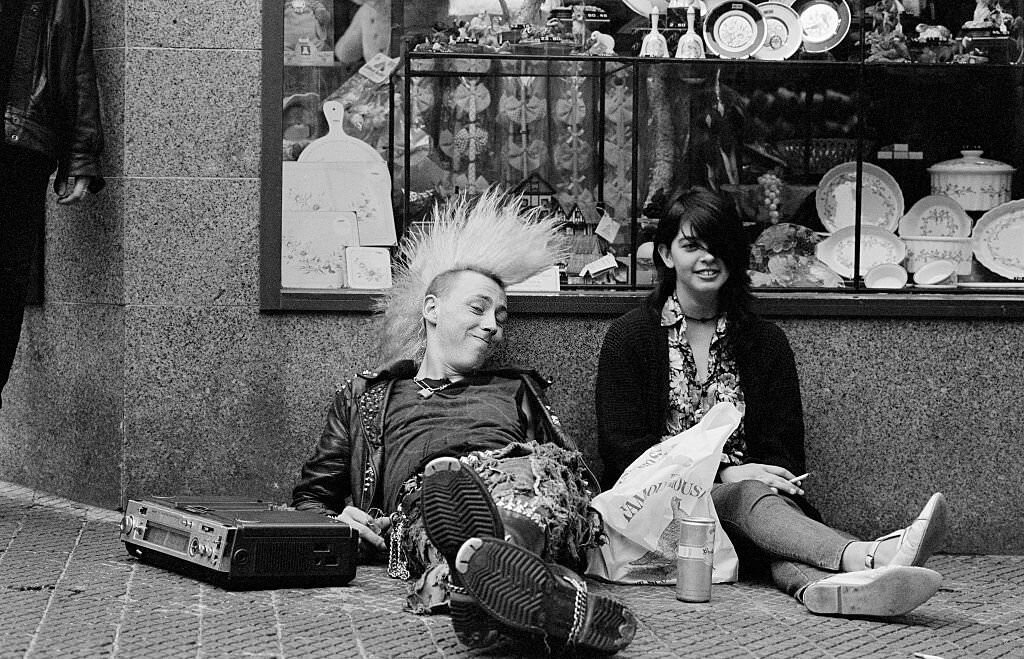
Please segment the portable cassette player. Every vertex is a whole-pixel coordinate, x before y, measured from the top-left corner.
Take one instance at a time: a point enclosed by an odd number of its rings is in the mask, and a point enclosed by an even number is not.
[[[120,537],[129,553],[148,563],[173,570],[229,588],[249,588],[345,585],[355,576],[358,539],[355,529],[332,518],[309,511],[295,511],[270,502],[237,497],[152,496],[138,500],[129,500],[121,524]]]

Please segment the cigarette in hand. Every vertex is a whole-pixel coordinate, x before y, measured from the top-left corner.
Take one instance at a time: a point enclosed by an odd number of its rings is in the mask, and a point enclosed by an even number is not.
[[[800,482],[809,476],[811,472],[810,472],[788,479],[788,482],[795,484]]]

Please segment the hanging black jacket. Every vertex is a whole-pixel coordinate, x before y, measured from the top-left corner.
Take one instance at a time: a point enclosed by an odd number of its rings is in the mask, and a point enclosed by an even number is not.
[[[36,151],[58,163],[56,184],[71,176],[93,176],[90,192],[98,192],[104,185],[100,170],[99,156],[103,149],[103,140],[91,35],[91,18],[88,0],[24,0],[13,67],[11,71],[4,117],[4,144]]]

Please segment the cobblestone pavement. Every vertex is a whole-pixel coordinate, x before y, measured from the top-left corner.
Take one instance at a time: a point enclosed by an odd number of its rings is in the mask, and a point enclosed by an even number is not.
[[[116,534],[120,514],[0,482],[0,657],[450,657],[473,656],[457,642],[447,616],[420,617],[402,611],[404,584],[387,578],[379,566],[361,566],[354,581],[346,587],[231,592],[138,562],[126,553]],[[752,584],[715,586],[712,603],[702,605],[678,603],[669,587],[614,587],[592,582],[593,589],[621,598],[632,607],[642,622],[635,641],[620,657],[942,657],[1024,657],[1024,556],[942,556],[928,564],[944,574],[943,587],[933,599],[905,617],[885,622],[812,616],[790,598],[766,585]]]

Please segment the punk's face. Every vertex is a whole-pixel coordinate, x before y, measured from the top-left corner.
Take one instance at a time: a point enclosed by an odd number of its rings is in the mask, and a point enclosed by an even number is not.
[[[428,296],[424,306],[424,317],[432,331],[428,338],[428,350],[434,350],[433,357],[446,366],[453,373],[466,374],[480,367],[498,344],[503,340],[503,325],[507,319],[506,296],[501,286],[491,278],[474,271],[465,271],[457,274],[447,290],[436,296]]]

